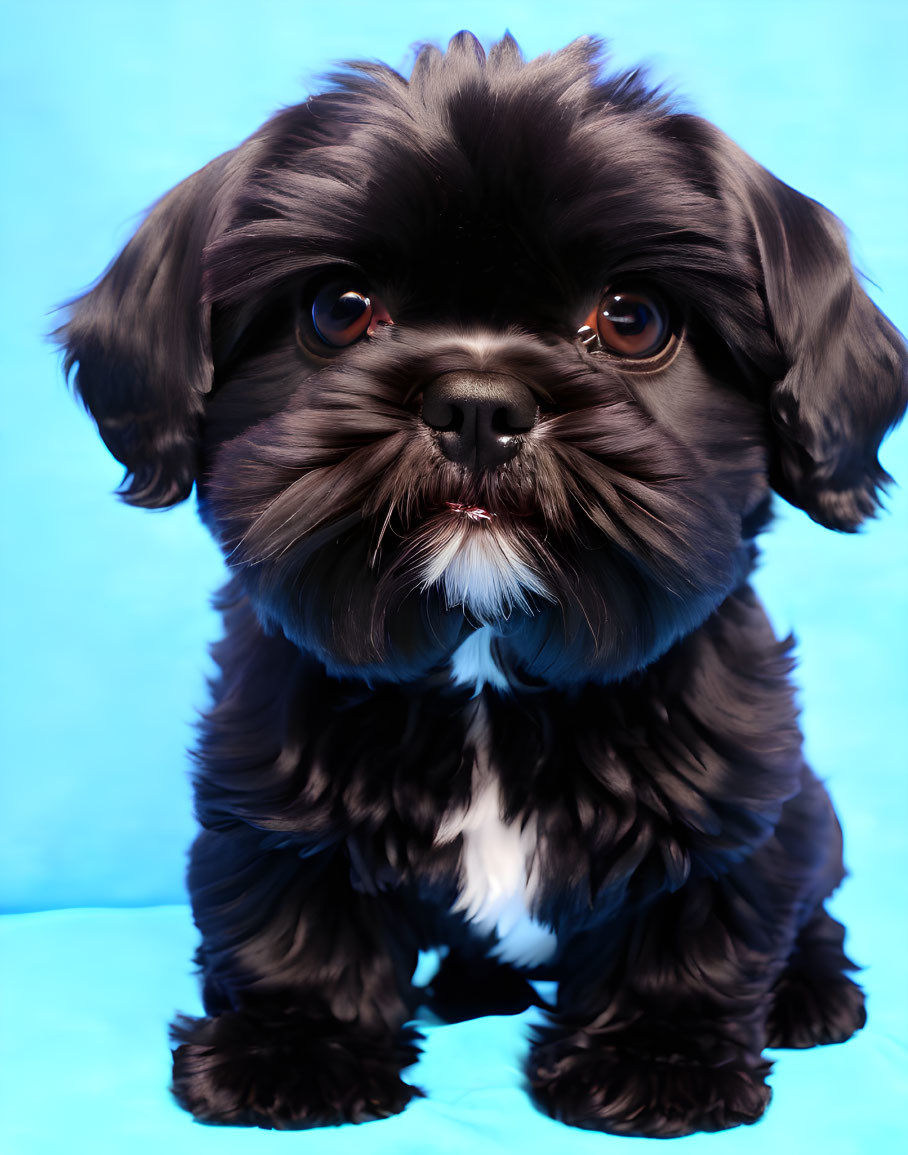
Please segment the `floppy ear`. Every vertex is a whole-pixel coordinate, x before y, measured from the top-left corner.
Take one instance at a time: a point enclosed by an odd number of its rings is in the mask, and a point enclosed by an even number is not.
[[[842,225],[831,212],[773,177],[710,123],[691,117],[676,118],[708,153],[717,191],[730,213],[731,242],[749,246],[767,312],[770,332],[788,369],[772,386],[769,398],[772,444],[770,480],[776,491],[826,527],[851,532],[878,508],[880,487],[890,480],[876,457],[882,439],[904,413],[908,399],[908,355],[901,335],[865,294],[853,269]]]
[[[202,256],[205,245],[224,228],[240,175],[248,166],[246,147],[220,157],[176,187],[156,204],[140,228],[93,289],[67,307],[68,319],[53,335],[66,350],[65,366],[68,376],[75,366],[75,388],[95,420],[106,446],[128,470],[118,493],[131,504],[148,507],[169,506],[189,496],[197,471],[197,422],[213,376],[208,307],[202,302]]]

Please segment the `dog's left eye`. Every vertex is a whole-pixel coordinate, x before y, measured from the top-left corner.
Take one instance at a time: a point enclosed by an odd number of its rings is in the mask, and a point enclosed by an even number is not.
[[[584,345],[595,347],[624,358],[639,360],[653,357],[664,350],[674,336],[667,305],[653,289],[639,290],[635,288],[610,288],[602,294],[596,307],[588,316],[577,334]]]

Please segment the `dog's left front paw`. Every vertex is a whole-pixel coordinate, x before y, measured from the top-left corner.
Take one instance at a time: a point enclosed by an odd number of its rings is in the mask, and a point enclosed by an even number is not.
[[[772,1092],[763,1079],[770,1065],[762,1062],[755,1068],[727,1066],[713,1068],[699,1065],[647,1059],[612,1049],[582,1049],[564,1040],[541,1045],[534,1050],[528,1071],[534,1100],[551,1117],[573,1126],[627,1136],[673,1138],[700,1132],[712,1132],[756,1122],[767,1108]]]

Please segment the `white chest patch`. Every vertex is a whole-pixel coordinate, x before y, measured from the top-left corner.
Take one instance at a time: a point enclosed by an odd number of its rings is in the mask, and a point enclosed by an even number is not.
[[[486,684],[502,690],[509,688],[508,679],[495,660],[491,647],[496,635],[492,626],[483,626],[472,633],[458,648],[452,656],[451,663],[452,680],[455,684],[464,686],[473,685],[475,693],[479,693]]]
[[[470,806],[448,813],[440,827],[435,841],[443,845],[461,836],[460,894],[453,909],[464,914],[480,934],[496,933],[498,942],[491,952],[506,961],[527,966],[543,963],[551,957],[557,944],[556,934],[534,920],[530,912],[538,881],[535,820],[507,823],[502,818],[502,801],[498,780],[489,762],[482,734],[485,713],[479,706],[471,731],[476,751]]]

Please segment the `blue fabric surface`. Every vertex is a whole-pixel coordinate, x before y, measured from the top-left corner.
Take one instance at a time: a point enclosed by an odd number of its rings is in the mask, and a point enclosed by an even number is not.
[[[513,1018],[487,1018],[452,1026],[422,1025],[427,1037],[422,1058],[407,1075],[429,1094],[394,1118],[362,1125],[292,1134],[200,1126],[170,1101],[165,1089],[170,1074],[165,1024],[173,1008],[199,1010],[187,962],[195,938],[186,907],[167,907],[142,910],[76,910],[8,916],[0,921],[0,973],[4,999],[3,1078],[0,1084],[0,1140],[7,1155],[192,1155],[300,1151],[313,1155],[483,1155],[496,1152],[558,1153],[666,1151],[665,1142],[618,1138],[570,1129],[535,1112],[521,1088],[520,1066],[530,1013]],[[797,1152],[804,1155],[896,1155],[908,1137],[899,1104],[907,1102],[904,1052],[890,1033],[885,1017],[874,1016],[871,1027],[846,1046],[778,1054],[773,1101],[765,1118],[754,1127],[673,1141],[669,1150],[714,1155]]]
[[[183,854],[193,831],[185,759],[194,709],[204,704],[205,645],[218,631],[205,600],[224,574],[190,507],[144,516],[109,497],[121,474],[61,384],[57,359],[44,340],[53,308],[88,285],[127,238],[146,207],[176,182],[249,133],[276,107],[301,99],[335,59],[374,56],[407,69],[409,44],[471,28],[488,42],[509,27],[530,56],[592,31],[612,38],[617,64],[651,63],[654,80],[666,80],[781,178],[827,204],[847,222],[872,295],[903,330],[908,329],[908,229],[905,218],[908,9],[902,0],[734,3],[560,0],[559,4],[483,0],[329,5],[302,0],[155,0],[44,1],[4,11],[2,57],[4,210],[0,217],[0,378],[4,392],[0,461],[5,496],[0,551],[0,904],[11,913],[57,907],[140,907],[183,901]],[[298,1136],[213,1130],[196,1126],[167,1099],[166,1023],[173,1011],[198,1009],[189,960],[196,940],[184,907],[7,914],[0,922],[0,1149],[14,1153],[273,1150],[298,1143],[313,1151],[432,1152],[633,1150],[640,1143],[567,1130],[533,1112],[520,1088],[519,1066],[526,1016],[429,1029],[428,1048],[413,1077],[432,1096],[385,1123]],[[758,584],[780,632],[797,631],[808,756],[829,785],[842,817],[852,877],[835,902],[870,995],[869,1029],[847,1046],[782,1056],[774,1076],[775,1102],[757,1128],[678,1141],[686,1150],[887,1154],[905,1149],[908,919],[908,663],[908,495],[895,489],[888,514],[858,537],[835,536],[779,502],[779,523],[766,539]],[[908,483],[908,429],[884,446],[883,464]]]

